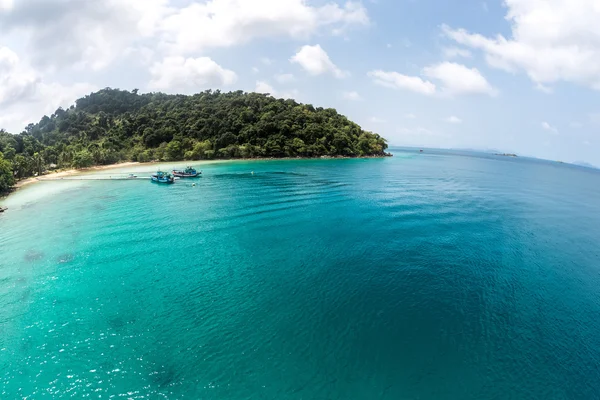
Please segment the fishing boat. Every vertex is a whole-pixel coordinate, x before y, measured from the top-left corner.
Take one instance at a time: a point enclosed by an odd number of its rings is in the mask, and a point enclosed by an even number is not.
[[[152,182],[163,183],[170,184],[174,183],[174,177],[170,173],[166,173],[161,171],[156,172],[156,173],[151,175],[151,178]]]
[[[192,178],[200,176],[202,172],[195,169],[190,166],[189,166],[182,170],[174,170],[172,171],[174,176],[176,177],[185,178]]]

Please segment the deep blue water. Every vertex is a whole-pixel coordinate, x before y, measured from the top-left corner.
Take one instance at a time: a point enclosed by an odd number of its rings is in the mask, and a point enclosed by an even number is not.
[[[295,160],[200,164],[204,177],[164,187],[145,181],[73,181],[37,183],[4,200],[10,210],[0,217],[0,398],[263,399],[600,399],[600,171],[556,163],[463,153],[427,152],[423,153],[397,151],[394,158],[358,160]],[[147,167],[134,170],[142,176]]]

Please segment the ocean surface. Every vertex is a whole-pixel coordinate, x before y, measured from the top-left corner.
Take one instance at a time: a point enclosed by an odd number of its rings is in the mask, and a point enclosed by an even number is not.
[[[395,399],[600,399],[600,171],[563,164],[463,152],[395,150],[395,158],[379,159],[248,161],[193,164],[204,170],[203,178],[161,185],[144,180],[66,180],[32,184],[0,202],[10,209],[0,216],[0,399]],[[97,179],[133,172],[146,177],[153,167],[130,167],[92,174]]]

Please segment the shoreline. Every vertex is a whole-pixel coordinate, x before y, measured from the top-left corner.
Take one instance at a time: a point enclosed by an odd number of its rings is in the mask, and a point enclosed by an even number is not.
[[[132,166],[147,166],[166,163],[187,163],[191,164],[199,162],[218,162],[247,161],[266,161],[289,160],[323,160],[346,159],[366,159],[385,158],[392,157],[392,154],[388,153],[386,155],[366,156],[353,157],[349,156],[331,156],[309,157],[269,157],[247,158],[242,158],[202,160],[164,161],[138,162],[123,162],[106,165],[101,165],[78,169],[73,168],[49,173],[41,176],[27,178],[17,182],[9,192],[0,195],[0,199],[5,198],[16,191],[24,187],[38,182],[43,181],[47,178],[51,179],[76,176],[88,172],[100,171]]]
[[[13,191],[36,182],[42,181],[46,178],[57,178],[74,176],[83,173],[89,172],[106,170],[130,166],[137,166],[147,164],[153,164],[151,163],[125,162],[123,163],[119,163],[89,167],[89,168],[63,170],[49,173],[41,176],[27,178],[23,180],[17,182],[13,188]]]

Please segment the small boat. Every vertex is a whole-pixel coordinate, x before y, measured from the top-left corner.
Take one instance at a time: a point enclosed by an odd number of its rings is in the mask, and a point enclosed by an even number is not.
[[[127,179],[136,179],[137,177],[137,175],[133,174],[129,174],[127,177]]]
[[[174,178],[170,173],[166,173],[161,171],[159,171],[154,174],[151,175],[151,178],[152,182],[163,183],[170,184],[174,183]]]
[[[202,172],[195,169],[190,166],[189,166],[184,169],[186,170],[174,170],[172,171],[174,176],[176,177],[185,178],[192,178],[200,176]]]

